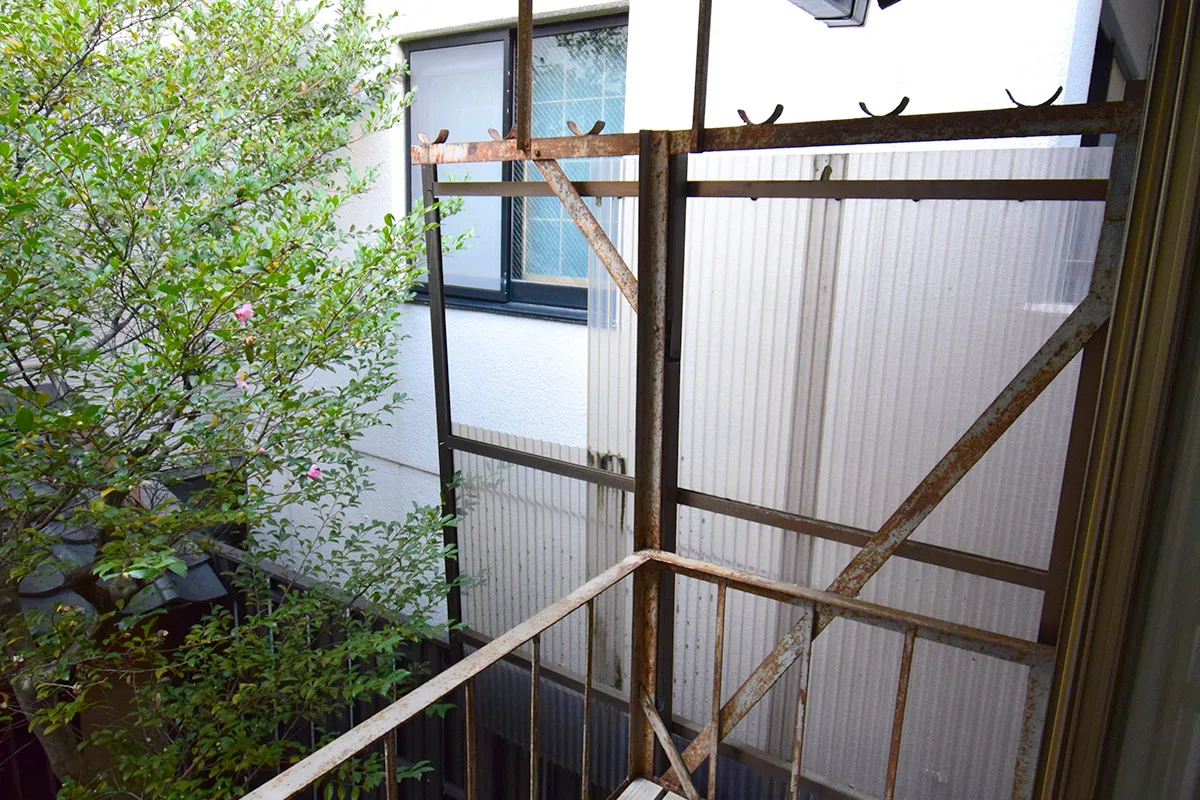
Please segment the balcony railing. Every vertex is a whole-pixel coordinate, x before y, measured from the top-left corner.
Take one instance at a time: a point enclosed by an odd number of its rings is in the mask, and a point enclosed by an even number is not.
[[[334,771],[341,764],[383,739],[387,798],[399,798],[396,777],[397,753],[393,731],[457,690],[464,689],[466,790],[468,800],[482,797],[476,776],[476,719],[474,678],[526,644],[531,645],[530,760],[530,797],[538,798],[540,635],[577,610],[587,608],[587,652],[583,720],[581,797],[588,799],[594,599],[638,571],[664,571],[717,585],[717,635],[715,641],[712,717],[710,722],[681,753],[675,746],[645,679],[653,665],[634,663],[630,712],[644,716],[671,766],[664,775],[630,773],[625,785],[650,781],[694,800],[700,797],[690,777],[707,759],[709,798],[716,797],[717,773],[716,747],[794,664],[799,675],[788,798],[796,798],[800,789],[806,713],[810,701],[808,675],[813,641],[830,621],[837,618],[898,633],[905,637],[898,672],[884,796],[885,800],[894,797],[915,643],[920,639],[1029,668],[1016,761],[1013,766],[1013,798],[1030,798],[1048,697],[1055,650],[1049,646],[738,571],[657,550],[643,550],[633,554],[471,654],[248,795],[247,800],[287,800]],[[726,594],[731,589],[793,605],[801,609],[800,620],[724,704],[720,703]],[[631,754],[639,743],[631,737]]]

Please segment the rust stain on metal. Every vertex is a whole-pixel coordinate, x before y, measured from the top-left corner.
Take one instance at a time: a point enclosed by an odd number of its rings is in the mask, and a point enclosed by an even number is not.
[[[396,738],[394,732],[390,732],[384,739],[385,783],[385,794],[386,800],[399,800],[398,769],[398,764]]]
[[[518,9],[517,41],[516,90],[516,121],[515,126],[516,144],[519,151],[529,153],[531,142],[532,86],[533,68],[532,37],[533,19],[532,0],[519,0]]]
[[[560,200],[563,206],[636,314],[638,307],[637,280],[613,243],[557,161],[551,160],[535,160],[535,164],[544,176],[548,185]]]
[[[1099,294],[1091,293],[1075,309],[907,498],[829,586],[828,591],[854,597],[870,579],[1001,436],[1033,402],[1108,318],[1111,304]],[[828,624],[829,619],[820,619],[816,631],[818,635]]]
[[[1033,794],[1037,765],[1048,705],[1052,678],[1053,660],[1047,659],[1030,666],[1026,697],[1022,713],[1017,759],[1014,766],[1012,800],[1029,800]]]
[[[1076,104],[1038,108],[1014,108],[890,117],[878,117],[704,129],[703,148],[707,151],[720,151],[850,145],[877,143],[899,143],[1010,138],[1057,135],[1119,133],[1138,119],[1140,104],[1130,101],[1099,104]],[[513,140],[412,146],[413,164],[524,160],[528,158],[575,158],[637,155],[639,148],[638,134],[606,134],[586,137],[567,136],[532,139],[527,153]],[[694,152],[695,144],[692,128],[668,132],[670,154]]]
[[[589,800],[591,771],[590,766],[590,722],[594,668],[594,644],[595,610],[594,600],[588,600],[586,607],[586,656],[585,679],[583,690],[583,716],[581,764],[581,787],[580,796],[581,800]]]
[[[917,628],[911,627],[906,630],[905,634],[899,673],[885,785],[884,800],[894,800],[902,737],[915,642],[917,637]]]

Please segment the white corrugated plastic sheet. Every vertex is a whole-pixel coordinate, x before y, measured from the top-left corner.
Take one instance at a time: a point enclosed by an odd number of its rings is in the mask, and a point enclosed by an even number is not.
[[[1061,202],[693,199],[689,200],[681,400],[680,482],[683,487],[865,528],[877,528],[1064,317],[1087,289],[1103,204]],[[465,595],[467,623],[495,636],[630,552],[632,511],[629,495],[472,456],[459,455],[471,504],[460,533],[464,571],[479,580]],[[1026,670],[921,641],[916,648],[897,794],[898,798],[1004,797],[1009,791]],[[1040,567],[1048,561],[1078,368],[1072,363],[916,532],[920,540]],[[815,643],[804,768],[869,795],[882,794],[901,641],[897,635],[838,620]],[[691,158],[692,179],[812,179],[828,166],[836,178],[1033,178],[1106,177],[1111,153],[1106,147],[835,154],[708,154]],[[481,430],[459,430],[465,435],[629,474],[633,464],[635,317],[593,257],[590,265],[588,448],[570,449]],[[1027,638],[1036,635],[1041,593],[895,558],[866,585],[864,599]],[[849,560],[855,549],[684,507],[679,514],[679,549],[684,555],[824,588]],[[681,579],[677,589],[675,706],[685,719],[709,719],[715,591],[699,582]],[[792,623],[791,609],[732,591],[729,598],[724,684],[727,698]],[[789,755],[796,691],[785,678],[731,736],[785,760]],[[628,597],[623,587],[601,604],[600,677],[620,689],[628,676]],[[582,672],[582,618],[576,617],[544,640],[545,660]],[[636,272],[636,201],[618,200],[615,242]]]

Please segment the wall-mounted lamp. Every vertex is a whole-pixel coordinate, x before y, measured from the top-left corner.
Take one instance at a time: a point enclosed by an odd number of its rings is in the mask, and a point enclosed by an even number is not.
[[[791,3],[812,15],[820,21],[831,27],[862,26],[864,22],[870,0],[790,0]],[[889,4],[897,0],[890,0]]]

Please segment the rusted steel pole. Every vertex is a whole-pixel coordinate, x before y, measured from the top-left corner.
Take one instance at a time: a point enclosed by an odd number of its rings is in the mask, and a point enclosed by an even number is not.
[[[714,663],[711,724],[716,732],[714,744],[709,753],[708,776],[708,800],[717,800],[717,772],[719,756],[719,745],[722,738],[720,724],[720,712],[722,704],[723,666],[727,585],[720,581],[717,585],[717,599],[714,648]]]
[[[472,678],[465,685],[465,699],[466,739],[465,745],[466,763],[465,787],[467,800],[477,800],[477,712],[475,682]]]
[[[586,637],[587,635],[586,650],[585,680],[583,691],[583,722],[581,756],[581,800],[589,800],[590,790],[590,724],[593,680],[594,676],[594,641],[595,607],[594,600],[589,600],[586,607],[587,618]]]
[[[384,739],[385,785],[385,794],[386,800],[399,800],[397,744],[396,746],[396,732],[392,730]]]
[[[541,639],[540,634],[532,637],[530,721],[530,800],[539,800],[540,754],[540,677],[541,655]]]
[[[1030,666],[1014,771],[1012,800],[1029,800],[1033,795],[1035,780],[1037,775],[1040,750],[1045,726],[1052,681],[1053,660],[1047,659],[1041,663]]]
[[[1106,346],[1105,336],[1096,336],[1085,345],[1076,393],[1048,572],[1048,584],[1043,600],[1038,640],[1048,644],[1057,644],[1070,567],[1071,555],[1081,515],[1088,455],[1091,448]],[[1114,276],[1122,259],[1133,177],[1139,149],[1138,125],[1118,134],[1113,152],[1105,211],[1091,282],[1091,290],[1101,292],[1112,291]],[[1129,102],[1142,106],[1142,93],[1138,92]]]
[[[699,0],[694,87],[692,125],[692,152],[704,152],[704,131],[706,112],[706,103],[711,32],[712,0]]]
[[[666,132],[642,130],[639,163],[638,302],[635,431],[636,439],[634,509],[634,551],[663,547],[664,425],[666,365],[669,164]],[[672,609],[673,602],[661,596],[661,571],[656,566],[636,572],[633,581],[633,623],[629,758],[630,778],[651,778],[655,775],[654,735],[639,707],[644,693],[660,708],[669,708],[671,696],[669,680],[663,692],[659,693],[660,656],[670,657],[671,626],[660,626],[661,610]]]
[[[802,762],[808,700],[808,693],[811,658],[812,628],[816,614],[816,603],[810,603],[804,608],[801,623],[806,627],[806,635],[802,635],[801,640],[805,645],[798,658],[799,669],[796,711],[788,795],[789,800],[798,800],[802,773]],[[718,738],[721,731],[718,727]]]
[[[563,206],[634,311],[638,311],[638,291],[636,278],[571,181],[556,160],[538,160],[534,162],[545,178],[547,183],[560,200]]]
[[[518,0],[516,97],[516,148],[527,159],[530,153],[532,136],[531,130],[532,82],[533,69],[532,64],[532,35],[533,19],[532,0]]]
[[[914,647],[917,636],[917,628],[911,627],[905,631],[897,688],[885,786],[884,800],[894,800],[901,745],[912,665]]]

